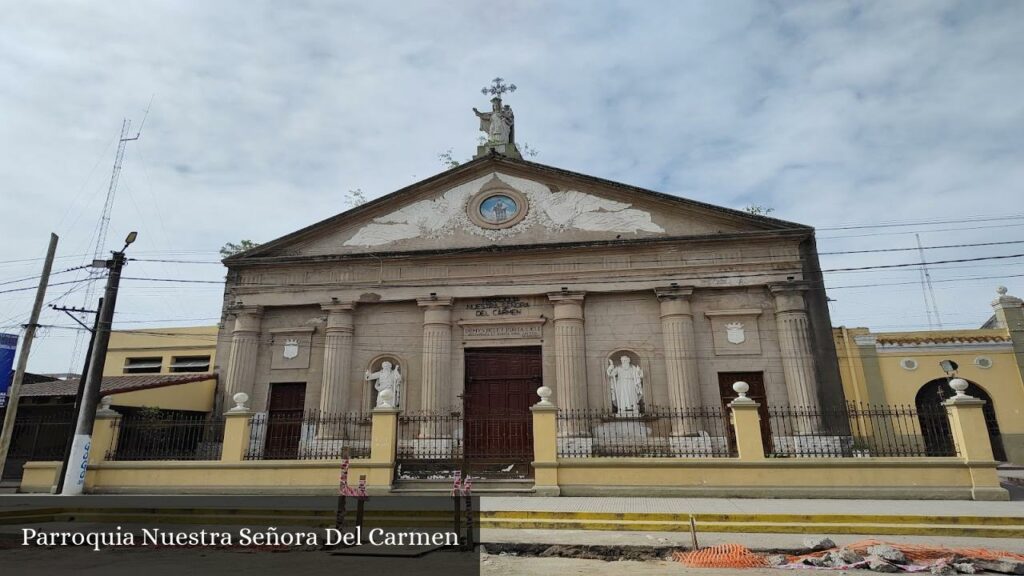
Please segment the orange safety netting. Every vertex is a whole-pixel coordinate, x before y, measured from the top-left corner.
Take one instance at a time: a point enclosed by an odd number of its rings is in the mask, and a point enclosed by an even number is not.
[[[1024,561],[1024,555],[1010,552],[983,548],[949,548],[941,546],[933,546],[885,542],[873,539],[868,539],[849,544],[844,547],[863,555],[867,555],[867,547],[884,544],[892,547],[900,551],[907,557],[908,561],[914,564],[927,564],[943,558],[948,558],[956,556],[992,560],[1000,558],[1009,558]],[[787,557],[790,562],[799,562],[805,558],[818,557],[834,549],[818,551],[810,554]]]
[[[938,546],[892,543],[871,539],[850,543],[844,547],[863,555],[867,555],[867,547],[884,544],[900,550],[907,558],[910,563],[917,565],[927,565],[956,556],[970,558],[992,560],[1007,558],[1024,561],[1024,554],[984,548],[950,548]],[[739,544],[723,544],[691,551],[673,553],[673,559],[689,567],[700,568],[745,568],[768,567],[767,554],[757,553]],[[787,556],[789,564],[797,564],[806,558],[819,558],[835,548],[803,555]]]
[[[689,567],[700,568],[745,568],[764,567],[768,566],[766,555],[755,553],[740,544],[723,544],[686,552],[674,552],[673,559]]]

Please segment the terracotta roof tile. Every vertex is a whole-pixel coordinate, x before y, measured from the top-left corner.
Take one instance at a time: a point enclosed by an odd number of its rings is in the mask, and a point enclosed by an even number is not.
[[[1011,342],[1007,336],[997,335],[954,335],[914,336],[886,336],[880,335],[876,338],[879,345],[905,345],[938,344],[981,343],[994,343]]]
[[[144,389],[164,387],[217,378],[217,374],[209,373],[182,373],[180,374],[153,374],[104,377],[101,384],[101,396]],[[68,379],[34,383],[23,385],[21,392],[22,397],[67,396],[76,396],[80,379]]]

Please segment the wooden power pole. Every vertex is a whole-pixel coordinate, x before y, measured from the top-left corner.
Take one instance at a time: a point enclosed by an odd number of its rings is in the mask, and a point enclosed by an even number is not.
[[[59,237],[55,234],[51,233],[48,250],[39,282],[30,318],[25,327],[25,335],[19,353],[16,369],[9,392],[7,409],[0,435],[0,475],[5,465],[12,438],[13,430],[19,404],[21,389],[32,345],[38,326],[38,321],[46,292]]]

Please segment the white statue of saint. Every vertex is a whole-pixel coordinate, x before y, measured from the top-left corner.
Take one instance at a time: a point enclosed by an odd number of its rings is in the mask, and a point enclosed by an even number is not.
[[[377,400],[376,407],[381,408],[396,408],[400,406],[400,393],[402,381],[402,377],[399,365],[393,365],[388,361],[383,361],[379,371],[371,373],[370,370],[365,371],[364,381],[376,381],[374,387],[377,392]],[[383,390],[391,390],[394,404],[387,404],[387,395],[380,395]]]
[[[473,107],[473,111],[480,120],[480,130],[488,134],[488,144],[492,146],[500,146],[514,142],[514,115],[509,105],[503,105],[500,98],[496,97],[492,101],[492,112],[481,112]]]
[[[639,415],[639,405],[643,398],[643,373],[641,367],[631,364],[630,356],[624,355],[620,357],[620,365],[615,366],[612,360],[608,360],[607,374],[609,379],[612,401],[618,416]]]

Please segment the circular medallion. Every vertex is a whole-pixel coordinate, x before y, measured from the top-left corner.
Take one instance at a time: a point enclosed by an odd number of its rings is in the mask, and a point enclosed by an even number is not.
[[[478,210],[481,217],[487,222],[495,225],[499,225],[507,222],[515,217],[519,210],[517,202],[508,195],[500,194],[496,194],[486,198],[481,202]]]
[[[483,228],[494,229],[504,229],[514,226],[524,219],[528,211],[527,199],[523,194],[506,187],[486,187],[471,199],[467,207],[468,216],[473,223]]]

